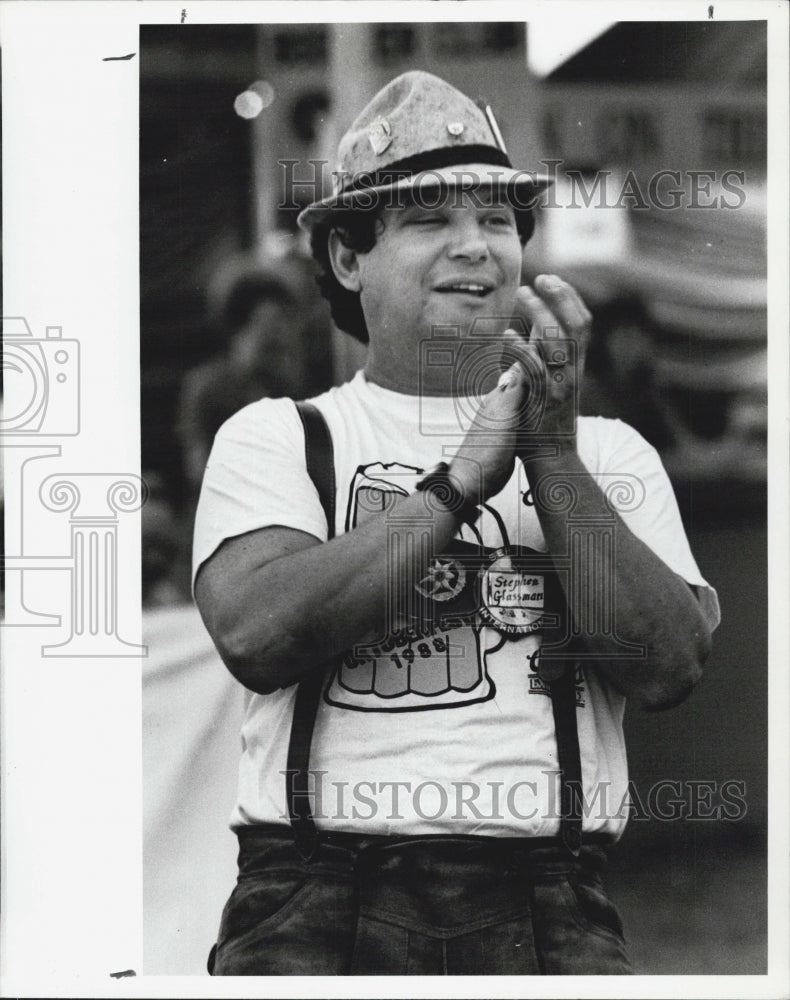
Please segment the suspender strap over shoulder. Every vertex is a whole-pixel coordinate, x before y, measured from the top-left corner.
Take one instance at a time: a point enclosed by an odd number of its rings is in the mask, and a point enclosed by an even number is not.
[[[317,490],[327,521],[328,539],[334,538],[335,529],[335,480],[332,439],[326,422],[320,411],[311,403],[299,401],[296,406],[303,425],[305,437],[305,454],[307,471]]]
[[[296,692],[287,761],[286,792],[288,811],[297,849],[307,862],[311,859],[317,846],[318,834],[311,812],[309,785],[309,762],[312,737],[323,685],[323,672],[317,669],[312,671],[299,682]],[[327,520],[328,539],[334,537],[335,517],[335,483],[332,438],[323,416],[314,405],[303,401],[295,403],[304,428],[306,468],[316,488]]]

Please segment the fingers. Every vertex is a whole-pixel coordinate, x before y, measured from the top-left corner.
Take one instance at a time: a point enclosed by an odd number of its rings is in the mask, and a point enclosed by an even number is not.
[[[517,382],[521,376],[520,367],[519,362],[515,362],[501,374],[497,383],[497,389],[503,390]]]
[[[579,350],[583,353],[589,334],[592,317],[578,293],[570,284],[553,275],[539,275],[534,281],[534,289],[529,286],[522,286],[517,293],[517,311],[531,328],[530,342],[539,346],[542,355],[549,365],[553,361],[561,361],[562,349],[557,342],[570,339],[577,343]]]
[[[539,369],[541,355],[536,345],[525,339],[523,335],[509,327],[502,336],[502,363],[503,367],[518,363],[521,370],[520,374],[524,374],[526,370],[533,370],[537,361]]]
[[[590,324],[592,318],[581,297],[575,288],[555,275],[538,275],[535,280],[535,289],[548,305],[563,325],[569,330],[575,327],[582,327]]]
[[[495,399],[501,399],[501,404],[497,403],[497,409],[504,414],[517,409],[523,388],[525,372],[521,361],[515,360],[500,376],[496,386],[483,400],[484,404]]]

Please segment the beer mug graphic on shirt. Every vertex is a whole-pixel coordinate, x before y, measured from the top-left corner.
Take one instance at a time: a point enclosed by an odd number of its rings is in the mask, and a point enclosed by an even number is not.
[[[364,711],[406,711],[457,706],[486,700],[494,695],[494,688],[484,669],[480,643],[481,626],[476,623],[475,564],[479,559],[480,544],[473,528],[462,526],[469,539],[457,538],[439,555],[431,558],[426,571],[405,588],[413,597],[412,613],[401,608],[388,619],[387,634],[367,645],[357,647],[341,659],[324,696],[331,705]],[[411,494],[425,471],[398,463],[373,463],[358,469],[351,484],[346,520],[347,531],[358,526],[373,515],[392,510],[397,497]],[[427,526],[398,520],[394,511],[388,541],[391,546],[409,545]]]

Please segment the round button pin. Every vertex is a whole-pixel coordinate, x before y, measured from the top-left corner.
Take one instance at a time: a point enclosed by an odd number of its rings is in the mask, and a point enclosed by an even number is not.
[[[464,131],[464,124],[460,122],[452,122],[447,124],[447,129],[450,135],[457,137],[461,135]]]

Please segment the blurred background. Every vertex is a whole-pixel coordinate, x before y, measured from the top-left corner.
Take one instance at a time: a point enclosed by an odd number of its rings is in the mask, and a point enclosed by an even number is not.
[[[659,449],[675,488],[691,545],[704,576],[718,589],[723,617],[706,676],[685,704],[666,714],[626,713],[627,739],[635,796],[645,805],[658,788],[671,821],[635,816],[612,856],[609,890],[622,911],[635,968],[642,973],[759,974],[766,964],[767,699],[766,348],[766,22],[600,23],[571,25],[500,22],[142,26],[140,35],[140,232],[142,456],[151,496],[143,511],[143,573],[146,639],[152,652],[145,664],[145,973],[201,973],[235,874],[235,841],[226,826],[234,795],[243,695],[218,661],[189,598],[189,547],[200,476],[216,429],[235,409],[263,395],[306,397],[345,380],[364,362],[364,348],[332,328],[295,220],[300,205],[313,200],[311,159],[333,162],[337,140],[359,109],[388,79],[409,68],[427,69],[494,107],[515,166],[552,171],[558,180],[524,256],[524,279],[550,269],[576,284],[595,313],[582,410],[626,419]],[[734,816],[721,809],[724,786],[747,803]]]

